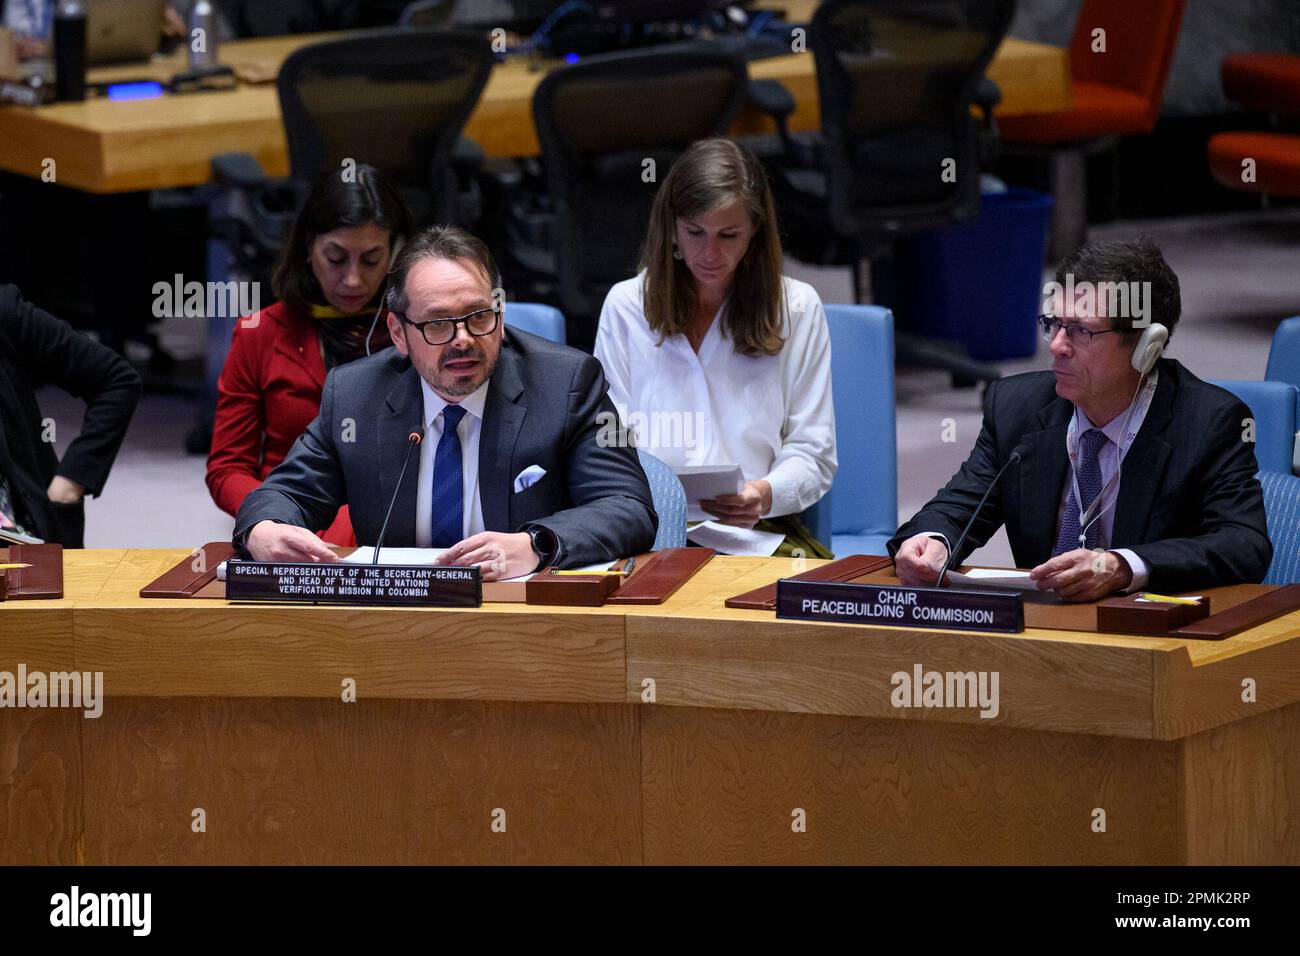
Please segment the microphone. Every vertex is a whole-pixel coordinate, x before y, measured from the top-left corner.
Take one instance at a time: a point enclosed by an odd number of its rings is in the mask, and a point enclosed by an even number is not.
[[[413,450],[422,443],[424,429],[422,424],[407,435],[408,446],[402,467],[378,537],[372,558],[372,566],[377,566],[381,548],[384,540],[391,515],[401,488],[403,479],[411,458]]]
[[[952,562],[963,546],[967,537],[994,487],[1002,475],[1012,463],[1023,460],[1022,450],[1018,448],[1011,453],[1008,459],[995,475],[959,537],[956,545],[952,547],[940,571],[936,587],[943,587],[944,579]]]

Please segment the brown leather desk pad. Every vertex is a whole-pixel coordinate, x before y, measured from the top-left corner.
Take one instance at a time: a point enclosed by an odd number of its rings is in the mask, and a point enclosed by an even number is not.
[[[4,576],[4,600],[49,599],[61,599],[64,594],[62,544],[43,543],[39,544],[16,544],[0,549],[0,563],[28,563],[31,567],[14,569],[0,573]]]

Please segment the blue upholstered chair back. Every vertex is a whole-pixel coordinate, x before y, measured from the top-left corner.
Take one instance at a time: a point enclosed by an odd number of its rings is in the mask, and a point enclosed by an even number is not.
[[[1270,381],[1218,380],[1211,383],[1230,391],[1248,405],[1255,420],[1256,456],[1260,469],[1291,474],[1296,431],[1297,388],[1293,385]]]
[[[1300,477],[1271,471],[1265,471],[1260,474],[1266,508],[1269,536],[1273,546],[1273,559],[1263,583],[1278,585],[1300,583]]]
[[[893,318],[889,309],[863,305],[829,305],[825,307],[831,340],[833,392],[836,421],[838,466],[832,494],[823,499],[815,528],[805,511],[805,521],[821,541],[831,547],[838,558],[853,553],[885,554],[884,545],[897,529],[897,462],[895,418]],[[825,534],[825,511],[829,511],[830,537]]]
[[[653,550],[686,546],[686,527],[687,499],[680,480],[666,463],[648,452],[638,449],[638,455],[649,482],[659,523]]]
[[[505,305],[505,320],[507,325],[523,330],[560,344],[566,344],[565,319],[559,309],[546,304],[507,301]]]
[[[1291,384],[1300,389],[1300,315],[1283,321],[1275,332],[1270,351],[1265,376],[1266,380]],[[1297,437],[1293,455],[1292,471],[1300,475],[1300,436]],[[1300,425],[1300,392],[1298,392],[1296,415],[1298,425]]]

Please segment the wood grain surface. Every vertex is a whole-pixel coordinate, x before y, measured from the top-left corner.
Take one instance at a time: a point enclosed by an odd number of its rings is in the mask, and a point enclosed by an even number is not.
[[[1100,736],[782,713],[647,706],[641,716],[646,864],[1174,864],[1180,859],[1178,744]],[[1106,811],[1106,832],[1092,831],[1095,808]],[[806,813],[806,833],[792,831],[796,808]]]
[[[624,705],[552,705],[433,701],[361,701],[116,699],[102,719],[85,722],[85,859],[88,864],[335,864],[498,863],[640,864],[639,768],[635,709]],[[205,811],[206,832],[194,833],[195,808]],[[494,810],[504,810],[505,832],[493,832]]]
[[[726,609],[724,599],[811,565],[779,558],[716,558],[662,606],[583,609],[504,605],[457,611],[228,604],[222,599],[139,599],[138,590],[186,551],[68,551],[64,600],[0,606],[0,668],[103,670],[104,716],[87,721],[76,710],[0,710],[0,862],[610,862],[1164,863],[1300,861],[1300,613],[1213,643],[1033,628],[1014,635],[776,621],[770,612]],[[894,708],[891,674],[926,669],[999,673],[999,716],[981,719],[976,708]],[[195,807],[207,811],[207,833],[190,830]],[[356,680],[357,703],[341,701],[343,678]],[[507,833],[492,833],[491,812],[506,810]],[[790,830],[795,807],[807,814],[807,832]],[[1106,811],[1107,831],[1092,831],[1093,809]],[[655,679],[654,703],[642,703],[644,677]],[[1254,681],[1255,701],[1241,700],[1245,678]]]

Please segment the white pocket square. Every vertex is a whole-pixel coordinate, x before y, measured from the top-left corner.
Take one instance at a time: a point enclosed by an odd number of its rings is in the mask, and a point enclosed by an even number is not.
[[[548,473],[540,465],[532,465],[520,472],[518,476],[514,479],[513,489],[515,493],[522,492],[534,484]]]

